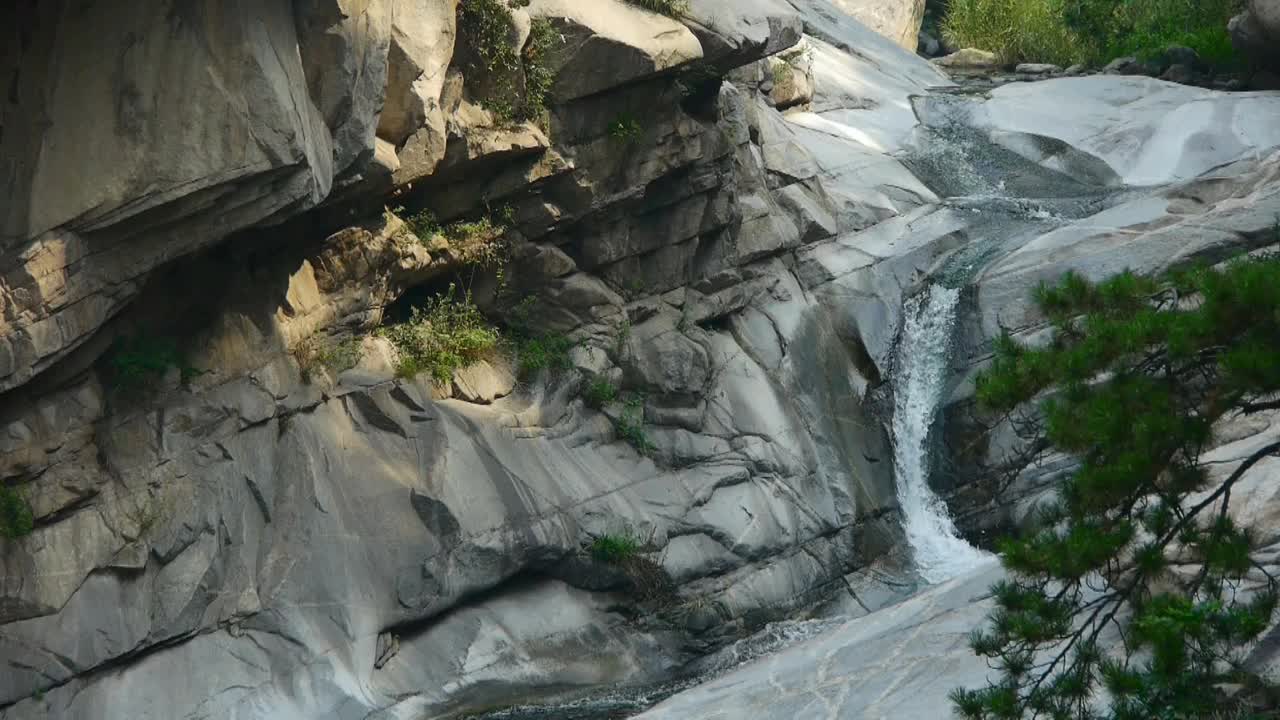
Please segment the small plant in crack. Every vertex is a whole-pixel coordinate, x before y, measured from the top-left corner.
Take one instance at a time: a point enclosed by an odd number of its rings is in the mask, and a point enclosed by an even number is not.
[[[608,124],[608,133],[612,139],[624,144],[630,144],[636,142],[643,133],[643,127],[635,117],[629,113],[620,113]]]
[[[588,550],[592,558],[600,562],[612,564],[620,564],[637,555],[641,552],[641,543],[636,539],[628,534],[604,534],[593,541]]]
[[[621,356],[628,340],[631,334],[632,328],[631,324],[629,320],[624,320],[617,328],[614,339],[614,347],[615,355]]]
[[[34,528],[34,515],[31,507],[19,491],[12,488],[0,481],[0,537],[12,539],[24,536],[32,532]]]
[[[638,394],[634,394],[628,398],[621,413],[614,423],[616,434],[643,455],[647,455],[656,449],[650,440],[645,430],[644,421],[644,397]]]
[[[296,344],[291,352],[298,365],[300,374],[304,382],[311,382],[319,369],[323,367],[336,374],[346,371],[356,366],[363,357],[362,339],[358,338],[351,338],[335,345],[326,346],[320,338],[314,335],[306,338]]]
[[[175,341],[169,338],[138,335],[118,339],[107,354],[105,360],[113,384],[116,388],[129,389],[141,388],[163,377],[170,369],[177,368],[184,382],[201,373],[186,363]]]
[[[617,398],[618,390],[616,386],[605,378],[601,377],[592,381],[587,387],[583,395],[586,406],[598,410],[603,408]]]

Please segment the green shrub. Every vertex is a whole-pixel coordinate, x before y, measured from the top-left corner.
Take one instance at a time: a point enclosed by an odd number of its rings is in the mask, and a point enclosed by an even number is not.
[[[475,56],[470,72],[482,71],[491,83],[491,91],[482,103],[501,120],[520,122],[543,119],[546,111],[546,99],[556,77],[545,64],[546,55],[561,39],[548,19],[538,18],[533,21],[529,38],[523,50],[518,53],[512,44],[515,28],[510,6],[503,0],[466,0],[458,8],[458,30]],[[524,93],[518,91],[518,82],[523,74]],[[514,3],[517,7],[529,5],[527,1]]]
[[[499,340],[498,331],[486,321],[472,301],[469,292],[458,298],[455,286],[451,284],[447,292],[427,300],[423,306],[412,308],[410,321],[381,328],[378,333],[389,340],[398,350],[400,357],[397,373],[402,377],[412,377],[427,371],[439,382],[448,382],[455,371],[479,360],[494,349]]]
[[[15,490],[0,482],[0,537],[13,539],[29,534],[34,529],[34,516],[31,508],[24,498]]]
[[[642,545],[635,539],[628,535],[615,535],[605,534],[594,540],[589,549],[591,556],[598,561],[613,564],[620,564],[639,554]]]
[[[505,261],[508,247],[505,241],[506,234],[513,224],[513,210],[505,205],[495,212],[473,220],[461,220],[442,225],[430,210],[423,210],[407,215],[403,207],[398,207],[391,211],[403,220],[419,242],[430,248],[433,237],[440,236],[449,242],[449,246],[457,255],[457,261],[463,265],[477,265],[488,268],[497,267]]]
[[[324,367],[336,374],[355,367],[362,357],[362,343],[360,338],[351,338],[331,347],[325,347],[317,336],[312,335],[300,342],[293,348],[292,353],[299,366],[300,373],[304,381],[310,382],[318,368]]]
[[[1238,11],[1240,0],[1045,0],[951,0],[943,26],[943,35],[957,46],[982,48],[996,53],[1003,62],[1050,62],[1062,65],[1078,63],[1101,64],[1121,56],[1135,55],[1149,60],[1171,45],[1185,45],[1197,51],[1205,61],[1224,67],[1237,61],[1226,30],[1229,19]]]
[[[517,342],[516,353],[520,369],[522,374],[529,375],[545,369],[556,370],[567,370],[573,366],[568,353],[578,344],[563,335],[545,335],[533,337],[525,337]]]
[[[637,140],[643,134],[643,128],[637,119],[629,113],[620,113],[609,123],[608,132],[611,138],[622,143],[629,144]]]
[[[688,11],[688,0],[626,0],[632,4],[654,12],[662,14],[674,18],[678,18]]]
[[[587,406],[599,410],[615,400],[618,394],[617,388],[605,378],[597,378],[587,386],[584,395],[584,400]]]
[[[554,25],[546,18],[539,17],[532,20],[530,36],[522,55],[522,60],[525,76],[525,98],[522,110],[525,118],[546,126],[547,101],[557,76],[546,64],[546,55],[557,45],[563,42],[561,36],[555,29]]]
[[[184,381],[199,373],[186,364],[175,341],[170,338],[141,336],[119,338],[106,356],[106,362],[114,385],[119,388],[138,388],[158,380],[171,369],[178,368]]]
[[[1097,52],[1066,25],[1060,0],[951,0],[943,26],[943,33],[947,40],[960,47],[975,47],[996,53],[1003,63],[1045,62],[1063,65],[1092,61]]]
[[[1170,45],[1185,45],[1197,51],[1205,60],[1218,65],[1232,64],[1236,58],[1227,33],[1228,22],[1241,8],[1242,0],[1129,0],[1119,3],[1109,0],[1063,0],[1065,25],[1083,37],[1093,38],[1100,50],[1101,62],[1130,54],[1149,59],[1157,56]]]
[[[639,395],[632,395],[626,402],[622,412],[614,424],[617,435],[643,455],[647,455],[655,449],[648,437],[644,427],[644,398]]]

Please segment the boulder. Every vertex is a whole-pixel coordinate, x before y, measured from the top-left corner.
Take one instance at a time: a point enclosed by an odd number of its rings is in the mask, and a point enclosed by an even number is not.
[[[888,38],[910,52],[916,52],[919,42],[919,36],[925,10],[925,0],[831,0],[832,4],[872,30]]]
[[[813,54],[809,45],[803,42],[795,48],[766,59],[766,79],[772,81],[772,86],[769,90],[769,97],[774,107],[781,110],[808,103],[812,100],[814,91]]]
[[[782,51],[796,44],[802,37],[803,21],[788,0],[739,0],[728,4],[720,0],[690,0],[687,11],[682,19],[700,40],[705,59],[724,69],[730,69]]]
[[[346,4],[316,0],[301,14],[286,0],[251,4],[186,3],[171,12],[157,0],[121,7],[105,2],[80,3],[75,13],[58,14],[54,5],[0,9],[0,26],[31,29],[21,51],[2,55],[0,70],[18,104],[5,104],[0,156],[16,159],[0,177],[0,190],[6,199],[0,218],[0,392],[24,383],[85,341],[136,294],[149,270],[206,246],[241,228],[277,221],[321,202],[344,177],[357,175],[375,155],[375,129],[385,87],[389,20],[384,1]]]
[[[1190,65],[1184,64],[1172,64],[1161,74],[1160,79],[1170,82],[1182,84],[1192,84],[1197,78],[1195,71]]]
[[[511,393],[516,383],[515,375],[505,362],[482,360],[457,370],[453,374],[453,397],[472,403],[488,404]]]
[[[1266,70],[1262,70],[1254,73],[1249,81],[1249,88],[1256,91],[1276,91],[1280,90],[1280,72]]]
[[[1193,70],[1204,67],[1204,63],[1197,52],[1189,47],[1177,45],[1171,45],[1164,50],[1160,57],[1161,65],[1166,68],[1176,65],[1183,65]]]
[[[677,21],[620,0],[602,0],[586,3],[569,0],[533,0],[528,9],[531,16],[549,19],[563,39],[548,56],[547,67],[556,77],[551,94],[557,102],[564,102],[636,81],[701,58],[704,52],[698,40],[690,30]]]
[[[379,137],[398,147],[421,128],[427,127],[440,136],[437,141],[443,147],[444,124],[442,116],[441,97],[456,35],[457,0],[427,0],[423,2],[395,2],[392,7],[391,34],[388,58],[388,73],[385,102],[378,125]]]
[[[1161,72],[1158,64],[1140,61],[1136,57],[1127,56],[1113,60],[1103,67],[1101,71],[1103,74],[1116,75],[1140,75],[1155,76]]]
[[[993,69],[1000,66],[999,58],[995,53],[974,48],[965,48],[932,61],[942,67],[956,69]]]
[[[1056,65],[1043,63],[1021,63],[1015,66],[1015,72],[1022,74],[1037,75],[1058,74],[1062,72],[1062,68]]]
[[[1235,48],[1248,58],[1258,67],[1280,72],[1280,44],[1280,0],[1248,0],[1244,11],[1230,21],[1228,31]]]

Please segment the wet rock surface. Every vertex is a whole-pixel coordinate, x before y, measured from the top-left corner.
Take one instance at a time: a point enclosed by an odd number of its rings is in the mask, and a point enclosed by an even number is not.
[[[474,713],[617,685],[667,688],[598,712],[632,713],[684,687],[663,682],[729,668],[702,657],[775,620],[807,612],[860,619],[666,701],[652,717],[925,717],[952,686],[978,678],[964,641],[991,572],[984,570],[900,603],[921,586],[902,541],[883,395],[894,372],[904,299],[932,280],[963,288],[947,411],[958,416],[996,332],[1036,333],[1028,288],[1071,268],[1096,277],[1128,266],[1145,271],[1268,245],[1280,202],[1280,94],[1224,94],[1143,77],[1091,76],[985,87],[963,84],[825,0],[694,1],[683,23],[609,0],[594,8],[537,0],[526,9],[564,35],[550,110],[542,125],[498,123],[452,60],[454,23],[454,3],[374,3],[303,3],[187,15],[142,2],[121,17],[37,11],[33,42],[0,68],[24,67],[17,94],[81,112],[70,125],[5,124],[4,155],[68,136],[98,151],[72,164],[53,150],[19,165],[0,251],[0,479],[22,491],[38,519],[35,533],[0,547],[0,718],[402,718]],[[539,329],[571,339],[570,367],[524,375],[498,357],[458,371],[450,383],[396,376],[397,352],[383,337],[366,337],[353,364],[310,362],[401,312],[407,297],[454,282],[470,247],[458,238],[424,237],[382,207],[408,203],[451,221],[509,207],[514,260],[505,279]],[[998,499],[970,476],[940,474],[935,481],[970,534],[1015,517],[1052,478],[1041,473]],[[178,336],[186,363],[141,388],[121,384],[109,360],[115,339],[150,332]],[[53,31],[87,34],[89,21],[128,62],[110,81],[77,72]],[[645,564],[619,569],[586,550],[603,536],[635,537]],[[199,64],[167,63],[164,88],[129,62],[191,54],[190,38],[201,38]],[[501,322],[514,312],[484,277],[473,286],[486,312]],[[70,168],[101,181],[50,197]],[[615,402],[587,403],[585,391],[601,380],[620,393]],[[182,75],[198,65],[227,73],[228,84]],[[156,30],[131,45],[128,20]],[[1236,445],[1270,429],[1235,429]]]

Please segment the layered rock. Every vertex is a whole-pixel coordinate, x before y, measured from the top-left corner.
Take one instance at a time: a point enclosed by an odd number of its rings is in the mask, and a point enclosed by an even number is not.
[[[925,0],[833,0],[834,5],[869,28],[893,41],[912,53],[917,50],[920,32],[925,12]]]
[[[230,115],[209,114],[204,98],[150,93],[149,124],[122,176],[173,178],[152,197],[89,163],[82,176],[107,178],[101,197],[64,199],[66,214],[39,212],[56,155],[12,184],[26,205],[2,257],[43,296],[13,281],[4,339],[15,350],[0,405],[4,437],[0,477],[17,486],[38,519],[35,534],[5,543],[0,608],[2,717],[144,717],[161,713],[312,718],[437,712],[519,700],[540,689],[659,678],[690,655],[790,610],[857,592],[845,576],[889,553],[896,543],[886,435],[864,407],[859,349],[838,309],[808,295],[791,270],[790,252],[884,213],[827,180],[759,87],[721,86],[716,73],[797,44],[805,22],[788,3],[693,7],[687,26],[616,2],[585,9],[541,0],[526,10],[553,23],[564,42],[549,58],[560,73],[545,126],[502,124],[450,62],[454,3],[285,4],[257,26],[235,7],[210,17],[139,7],[113,25],[127,46],[129,19],[172,21],[153,41],[175,54],[193,29],[211,34],[201,47],[251,76],[273,43],[297,62],[228,85],[276,104],[209,89]],[[395,350],[380,338],[364,339],[354,368],[327,369],[319,351],[372,331],[411,288],[445,282],[471,251],[442,237],[420,238],[380,204],[429,207],[445,218],[474,215],[499,202],[512,208],[510,290],[530,297],[540,330],[569,333],[578,343],[569,373],[536,378],[514,395],[505,369],[474,366],[455,375],[451,386],[394,377]],[[616,615],[610,592],[637,582],[590,561],[582,548],[606,532],[635,535],[661,574],[679,583],[635,620]],[[117,335],[178,337],[186,364],[142,388],[121,385],[104,355]],[[647,456],[617,440],[618,406],[592,411],[578,395],[597,376],[640,396]],[[177,132],[204,124],[242,129],[235,149]],[[58,56],[53,36],[93,17],[50,12],[42,58]],[[621,140],[608,130],[622,112],[641,120],[637,137]],[[14,126],[49,144],[65,129]],[[112,82],[138,84],[127,66]],[[75,58],[48,65],[71,75]]]
[[[1027,283],[1065,268],[1210,256],[1257,243],[1275,192],[1274,96],[1225,97],[1147,80],[1096,78],[1003,88],[981,98],[951,94],[946,76],[826,0],[694,1],[680,22],[618,1],[533,0],[509,40],[520,54],[533,18],[555,28],[549,113],[537,123],[503,121],[455,23],[456,2],[322,1],[181,11],[157,0],[120,13],[46,5],[21,17],[34,31],[3,58],[22,105],[4,106],[5,189],[17,198],[4,222],[0,388],[0,478],[24,494],[39,527],[0,551],[0,717],[408,717],[477,710],[571,688],[664,678],[691,658],[769,620],[819,605],[865,615],[909,592],[916,582],[898,528],[883,404],[904,297],[932,277],[978,281],[960,343],[971,364]],[[371,332],[419,293],[442,291],[464,266],[476,299],[495,320],[514,319],[513,295],[537,332],[568,336],[572,369],[517,379],[502,357],[461,370],[447,383],[395,376],[396,349]],[[476,242],[411,228],[383,206],[450,220],[509,215],[505,277],[466,266]],[[175,336],[187,363],[139,388],[118,383],[107,350],[117,336]],[[604,534],[641,540],[646,570],[628,574],[583,550]],[[314,358],[363,337],[354,366],[328,367]],[[593,409],[581,395],[600,381],[628,398]],[[72,53],[62,39],[84,37],[99,22],[103,42]],[[83,71],[103,53],[127,63],[111,75]],[[855,637],[889,643],[883,614]],[[65,143],[97,138],[76,165]],[[969,507],[997,517],[971,482]]]

